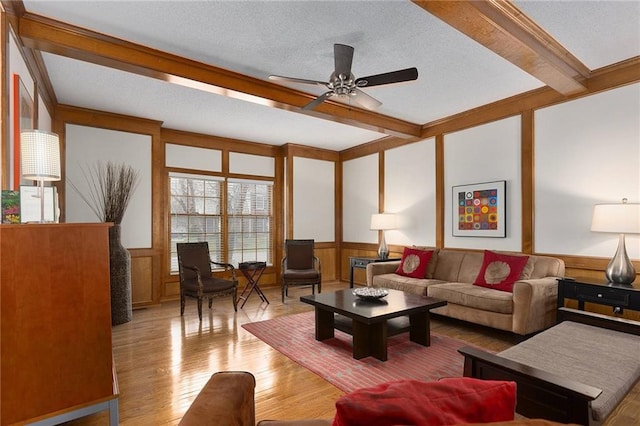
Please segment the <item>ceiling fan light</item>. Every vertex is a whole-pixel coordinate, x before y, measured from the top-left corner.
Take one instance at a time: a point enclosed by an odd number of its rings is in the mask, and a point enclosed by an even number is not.
[[[275,78],[270,77],[270,79],[280,79],[292,82],[320,84],[326,87],[329,90],[301,108],[307,110],[315,108],[325,100],[332,96],[337,96],[349,101],[353,99],[355,103],[369,110],[376,110],[382,103],[364,92],[359,88],[410,81],[417,79],[418,73],[416,67],[374,75],[356,79],[351,71],[351,64],[353,57],[353,47],[340,44],[334,44],[334,55],[335,69],[331,74],[328,82],[319,82],[295,78],[274,76]]]

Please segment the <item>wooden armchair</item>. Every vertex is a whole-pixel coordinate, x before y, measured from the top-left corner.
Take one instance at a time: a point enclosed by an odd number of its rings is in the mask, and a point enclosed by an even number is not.
[[[282,261],[281,276],[281,282],[282,302],[284,302],[285,296],[288,296],[288,286],[311,286],[313,295],[315,293],[315,286],[318,285],[318,292],[321,293],[321,264],[319,258],[314,255],[314,240],[310,239],[305,239],[297,240],[289,239],[285,241],[285,255]]]
[[[209,300],[209,309],[211,309],[214,297],[231,295],[234,311],[237,311],[237,289],[238,283],[233,265],[210,261],[208,242],[196,242],[194,243],[178,243],[177,248],[180,282],[181,317],[184,313],[185,303],[185,297],[192,297],[197,299],[198,315],[201,322],[202,318],[202,301],[206,296]],[[214,277],[213,278],[211,264],[221,266],[231,271],[232,280]]]

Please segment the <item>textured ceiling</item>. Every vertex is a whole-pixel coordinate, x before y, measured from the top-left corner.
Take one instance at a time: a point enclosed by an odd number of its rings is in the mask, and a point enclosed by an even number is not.
[[[271,74],[326,81],[333,70],[333,43],[349,44],[355,48],[352,72],[358,77],[416,66],[420,77],[414,82],[370,88],[364,91],[384,103],[377,112],[418,124],[422,124],[539,87],[543,83],[408,1],[96,1],[25,1],[27,11],[136,43],[264,80]],[[259,105],[51,54],[42,54],[59,103],[163,121],[163,127],[277,145],[291,143],[340,150],[381,138],[383,134],[288,111]],[[640,54],[640,2],[576,1],[517,1],[517,6],[591,69],[602,67]],[[292,88],[319,95],[325,88],[291,83]]]

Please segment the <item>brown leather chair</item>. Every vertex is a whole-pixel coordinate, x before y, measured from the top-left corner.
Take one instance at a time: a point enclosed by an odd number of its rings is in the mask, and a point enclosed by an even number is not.
[[[315,286],[318,285],[318,292],[321,293],[321,264],[319,259],[314,254],[314,240],[310,239],[303,239],[299,240],[287,239],[285,242],[285,255],[282,261],[281,276],[281,282],[282,302],[284,302],[285,296],[288,296],[288,286],[311,286],[313,295],[315,293]]]
[[[181,317],[184,313],[185,303],[185,297],[197,298],[199,319],[202,320],[202,301],[206,296],[209,300],[209,309],[211,309],[214,297],[231,295],[234,311],[237,311],[237,291],[238,283],[233,265],[211,261],[207,242],[197,242],[193,243],[177,243],[177,251],[179,268],[180,288]],[[213,277],[211,268],[212,264],[231,271],[231,280]]]

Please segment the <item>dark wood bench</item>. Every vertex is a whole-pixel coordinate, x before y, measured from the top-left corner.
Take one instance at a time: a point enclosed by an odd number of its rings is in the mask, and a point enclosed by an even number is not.
[[[572,324],[559,324],[499,354],[493,354],[467,346],[459,350],[465,357],[464,376],[493,380],[509,380],[517,382],[517,412],[525,417],[542,418],[564,423],[597,424],[605,419],[631,388],[640,375],[640,354],[637,350],[631,354],[627,367],[632,372],[629,377],[624,377],[619,380],[614,372],[621,367],[617,362],[599,363],[592,359],[581,360],[594,363],[593,370],[586,374],[580,374],[579,368],[573,368],[582,355],[579,349],[565,359],[559,357],[544,359],[544,352],[549,344],[549,336],[553,336],[554,349],[571,353],[572,348],[569,337],[576,339],[575,335],[567,337],[566,343],[560,337],[571,329]],[[558,322],[568,321],[581,324],[583,332],[580,338],[589,339],[590,332],[597,333],[599,341],[591,341],[586,344],[608,351],[607,339],[609,335],[627,341],[632,348],[640,344],[640,322],[633,321],[561,307],[558,311]],[[593,381],[592,372],[596,372],[608,382],[609,390],[605,392],[588,381]],[[601,396],[597,412],[592,412],[592,403]],[[613,330],[621,333],[607,333],[603,336],[602,329]],[[609,352],[601,352],[604,358]]]

